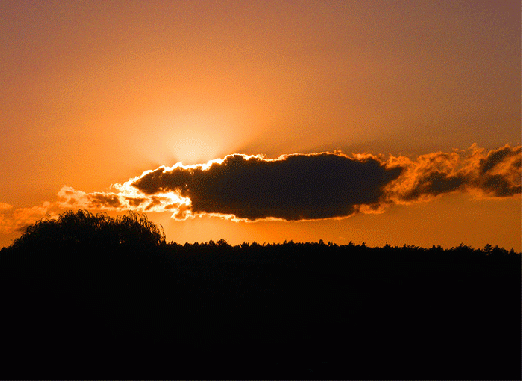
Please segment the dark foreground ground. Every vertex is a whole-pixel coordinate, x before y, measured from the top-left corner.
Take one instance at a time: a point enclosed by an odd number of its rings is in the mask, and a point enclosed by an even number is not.
[[[133,250],[119,248],[88,250],[72,247],[56,250],[43,247],[29,251],[6,249],[0,252],[1,314],[0,344],[5,352],[1,360],[0,378],[192,378],[214,378],[457,379],[521,379],[521,337],[520,312],[521,268],[520,255],[491,249],[478,251],[463,246],[446,252],[441,249],[423,250],[411,247],[372,249],[362,246],[336,246],[290,243],[276,246],[247,245],[232,247],[225,244],[197,246],[164,245],[155,249]]]

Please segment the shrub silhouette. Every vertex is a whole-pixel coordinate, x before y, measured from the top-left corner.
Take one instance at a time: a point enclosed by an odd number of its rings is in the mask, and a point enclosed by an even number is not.
[[[75,247],[80,248],[105,248],[124,247],[128,249],[143,249],[156,247],[165,244],[165,236],[163,230],[147,219],[146,215],[132,212],[127,215],[120,216],[113,218],[105,214],[94,214],[85,210],[64,212],[56,219],[43,219],[27,227],[25,233],[13,242],[13,248],[22,249],[40,249],[44,248],[52,250],[62,249]]]

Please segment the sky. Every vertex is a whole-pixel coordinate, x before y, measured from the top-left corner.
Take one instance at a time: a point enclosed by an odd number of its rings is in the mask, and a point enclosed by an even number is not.
[[[519,1],[446,0],[410,1],[174,1],[4,1],[0,2],[0,217],[0,247],[9,245],[35,220],[80,208],[117,215],[132,210],[145,213],[153,221],[163,226],[168,241],[183,243],[225,239],[232,244],[245,242],[329,241],[341,244],[354,243],[453,247],[463,243],[477,248],[490,244],[521,251],[521,22]]]

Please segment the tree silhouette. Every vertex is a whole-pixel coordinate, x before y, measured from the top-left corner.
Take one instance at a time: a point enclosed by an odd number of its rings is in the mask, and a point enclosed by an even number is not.
[[[14,241],[13,247],[19,249],[49,248],[53,250],[75,247],[86,248],[98,247],[103,248],[122,247],[137,249],[156,247],[166,243],[163,229],[148,220],[145,214],[141,214],[131,211],[128,215],[124,215],[113,218],[105,214],[94,214],[86,210],[64,212],[56,219],[43,219],[27,227],[23,235]]]
[[[177,378],[309,378],[455,378],[520,379],[519,374],[520,253],[488,245],[483,249],[474,249],[464,244],[448,249],[437,246],[427,249],[412,245],[376,248],[361,244],[340,245],[329,242],[244,243],[232,246],[225,239],[191,244],[166,243],[162,230],[142,215],[133,213],[115,218],[81,210],[67,212],[55,219],[43,219],[30,226],[12,246],[0,252],[0,307],[3,313],[0,328],[0,341],[9,351],[3,358],[1,374],[27,378],[91,378],[108,368],[113,371],[108,378],[142,375],[148,378],[164,378],[164,374],[175,372]],[[61,368],[58,364],[72,364],[83,371],[68,373],[52,371]],[[20,373],[29,363],[34,365],[34,370]]]

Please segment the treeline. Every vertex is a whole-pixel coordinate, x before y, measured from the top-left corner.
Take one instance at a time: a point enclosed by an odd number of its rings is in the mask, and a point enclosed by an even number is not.
[[[251,242],[246,242],[236,245],[230,245],[225,239],[221,239],[216,242],[212,240],[200,243],[198,242],[181,244],[174,242],[166,243],[167,246],[177,251],[181,251],[185,250],[190,251],[223,249],[239,252],[243,250],[252,248],[258,251],[260,247],[271,249],[275,247],[283,251],[295,249],[304,250],[323,250],[327,247],[337,251],[374,253],[381,251],[396,253],[400,252],[432,253],[438,254],[444,252],[459,255],[463,254],[503,256],[510,255],[519,255],[522,253],[516,251],[512,248],[508,250],[497,245],[493,246],[487,243],[483,248],[476,249],[471,246],[462,243],[458,246],[445,249],[439,245],[434,245],[430,248],[423,247],[414,245],[392,246],[388,244],[382,247],[368,247],[365,242],[359,245],[352,242],[344,245],[331,242],[326,243],[322,240],[315,242],[295,242],[292,240],[281,243],[270,243],[264,242],[261,244],[255,241]]]
[[[373,248],[363,245],[339,245],[325,242],[269,244],[247,243],[231,246],[224,240],[182,245],[166,241],[162,229],[136,213],[116,218],[80,211],[64,213],[56,220],[42,220],[33,225],[10,247],[0,251],[0,274],[3,320],[0,340],[8,351],[0,371],[1,378],[225,378],[429,378],[520,379],[520,253],[488,245],[479,250],[463,245],[445,250],[441,247],[423,248],[413,246]]]

